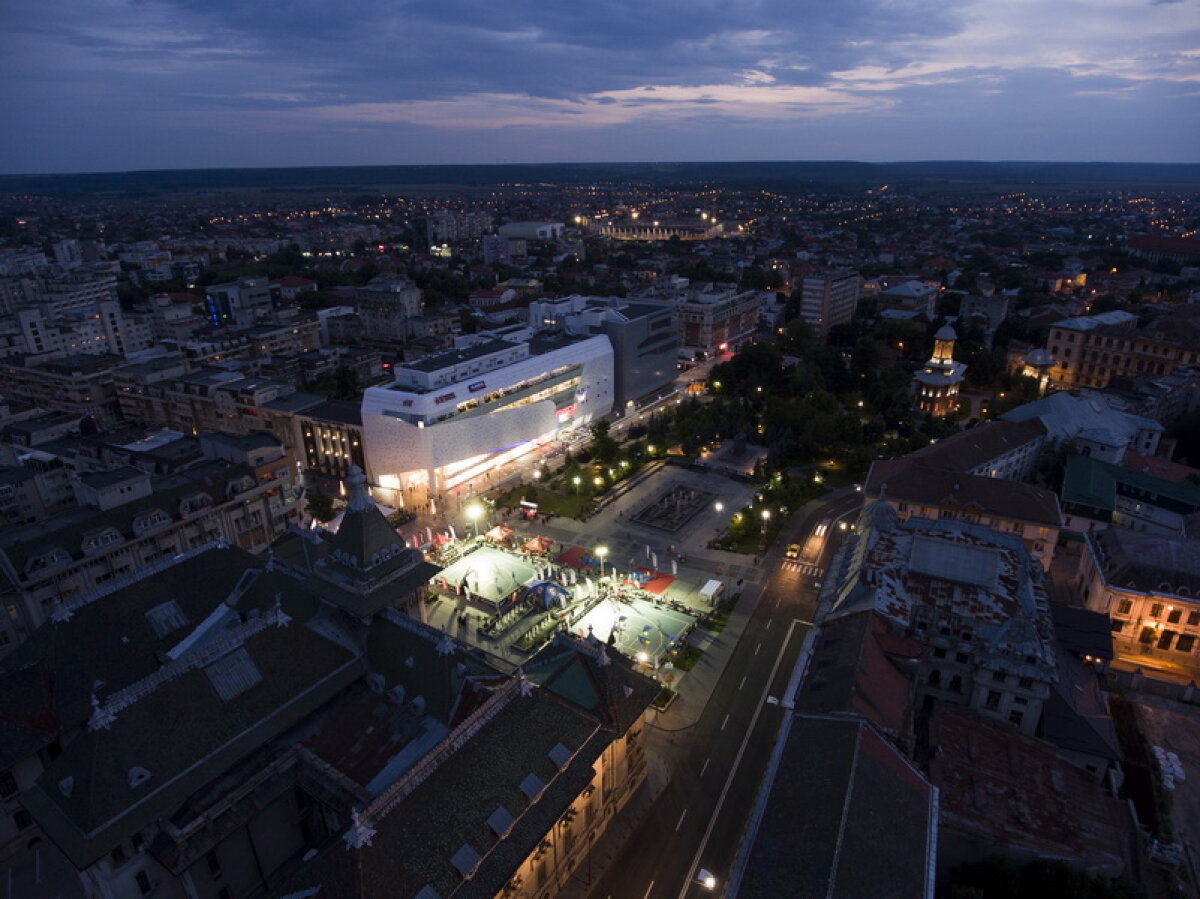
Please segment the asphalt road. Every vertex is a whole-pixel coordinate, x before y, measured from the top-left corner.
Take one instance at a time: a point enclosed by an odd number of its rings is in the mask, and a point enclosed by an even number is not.
[[[739,841],[777,735],[783,711],[767,697],[781,699],[816,611],[818,571],[826,567],[841,533],[836,521],[861,505],[861,494],[849,490],[805,507],[788,523],[762,564],[772,571],[698,723],[675,733],[651,724],[647,732],[647,748],[666,758],[672,779],[588,894],[594,899],[663,899],[714,896],[694,881],[701,868],[717,876],[719,896],[736,856]],[[784,563],[783,553],[787,543],[805,543],[819,523],[828,519],[832,525],[817,558],[804,565]]]

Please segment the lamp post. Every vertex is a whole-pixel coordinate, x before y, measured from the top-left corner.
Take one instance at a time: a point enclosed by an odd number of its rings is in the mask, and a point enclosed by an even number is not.
[[[768,525],[771,515],[770,509],[763,509],[761,512],[762,524],[761,533],[764,540],[765,540]]]
[[[581,482],[581,478],[579,475],[575,475],[572,479],[572,482],[575,488],[576,493],[579,494],[579,489]]]
[[[483,515],[483,509],[481,505],[477,503],[473,503],[465,509],[467,517],[471,522],[476,539],[479,535],[478,526],[478,521]]]
[[[603,579],[604,575],[604,560],[608,553],[608,548],[602,545],[595,548],[595,553],[600,562],[600,578]]]

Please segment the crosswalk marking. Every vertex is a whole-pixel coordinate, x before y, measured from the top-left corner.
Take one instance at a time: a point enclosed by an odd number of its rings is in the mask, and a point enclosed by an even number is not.
[[[783,562],[783,569],[789,571],[796,571],[812,577],[820,577],[824,574],[824,569],[812,564],[789,560]]]

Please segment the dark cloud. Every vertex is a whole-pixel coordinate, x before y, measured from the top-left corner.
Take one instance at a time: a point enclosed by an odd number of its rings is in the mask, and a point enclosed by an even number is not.
[[[146,166],[455,161],[552,158],[674,158],[812,155],[889,158],[946,156],[951,133],[956,155],[987,157],[1005,134],[1026,134],[1025,155],[1060,158],[1071,146],[1110,146],[1109,158],[1195,158],[1195,89],[1198,0],[1133,0],[1099,11],[1079,0],[1049,6],[1017,0],[1010,14],[989,0],[608,0],[590,3],[364,0],[349,6],[300,0],[266,4],[232,0],[73,0],[70,17],[45,2],[7,0],[0,40],[0,115],[23,140],[0,146],[0,171]],[[1080,143],[1060,124],[1085,109],[1080,128],[1106,122],[1106,136]],[[1152,123],[1174,121],[1173,138]]]

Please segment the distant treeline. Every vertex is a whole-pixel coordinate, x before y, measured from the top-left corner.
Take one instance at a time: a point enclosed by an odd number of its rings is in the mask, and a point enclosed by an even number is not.
[[[868,163],[844,161],[770,161],[752,162],[511,164],[505,165],[424,165],[237,169],[200,169],[42,175],[0,175],[0,193],[74,195],[114,193],[130,196],[217,190],[349,190],[411,187],[478,188],[517,183],[570,185],[639,182],[667,186],[700,185],[739,187],[751,186],[790,190],[891,185],[895,188],[974,186],[1104,186],[1114,188],[1149,185],[1200,186],[1200,164],[933,161],[900,163]]]

